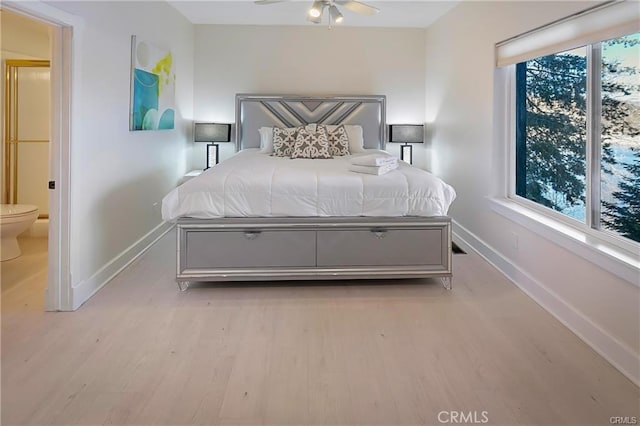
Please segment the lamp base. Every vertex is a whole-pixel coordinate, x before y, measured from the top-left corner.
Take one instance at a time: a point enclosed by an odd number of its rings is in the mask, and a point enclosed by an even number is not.
[[[214,166],[219,163],[219,145],[215,143],[207,144],[206,161],[206,166],[204,170],[206,170]]]
[[[406,144],[405,144],[400,147],[400,159],[410,164],[412,164],[412,145]]]

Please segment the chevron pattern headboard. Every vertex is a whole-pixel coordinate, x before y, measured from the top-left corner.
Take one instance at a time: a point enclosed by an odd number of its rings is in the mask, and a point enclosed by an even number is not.
[[[371,96],[333,96],[321,97],[282,95],[263,95],[237,94],[236,99],[236,150],[260,147],[260,139],[258,129],[264,126],[294,127],[311,123],[332,124],[356,124],[363,126],[364,144],[365,148],[384,149],[386,138],[386,97],[381,95]]]

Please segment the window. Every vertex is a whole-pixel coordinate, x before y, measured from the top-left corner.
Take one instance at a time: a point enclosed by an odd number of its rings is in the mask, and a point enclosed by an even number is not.
[[[578,48],[534,58],[515,64],[515,164],[514,195],[558,212],[569,221],[583,224],[589,228],[640,242],[640,69],[640,32]]]
[[[611,40],[602,43],[601,92],[599,97],[602,106],[601,157],[601,179],[600,184],[601,204],[600,227],[620,234],[635,241],[640,242],[640,73],[639,69],[640,59],[640,32],[630,36]]]

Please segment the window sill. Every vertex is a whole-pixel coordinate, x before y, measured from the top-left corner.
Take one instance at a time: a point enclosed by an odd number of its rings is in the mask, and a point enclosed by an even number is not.
[[[504,198],[489,198],[490,205],[495,212],[545,238],[634,285],[640,287],[640,252],[632,253],[585,232],[561,222],[541,213],[535,211],[512,200]]]

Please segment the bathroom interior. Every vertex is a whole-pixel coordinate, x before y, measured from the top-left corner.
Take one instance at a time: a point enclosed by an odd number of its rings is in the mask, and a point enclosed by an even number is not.
[[[2,208],[0,216],[0,229],[2,241],[0,270],[1,271],[2,310],[15,308],[44,311],[46,288],[47,284],[49,201],[48,197],[50,128],[50,56],[51,32],[48,25],[36,20],[4,10],[0,10],[1,26],[1,56],[3,75],[1,92],[2,106],[2,148],[1,152]]]

